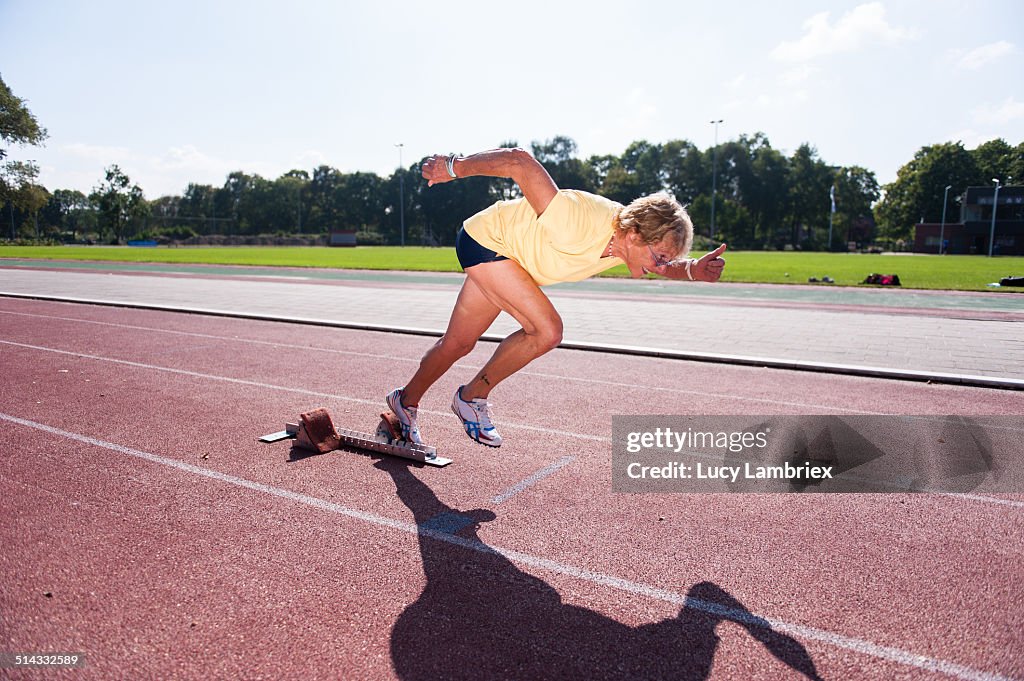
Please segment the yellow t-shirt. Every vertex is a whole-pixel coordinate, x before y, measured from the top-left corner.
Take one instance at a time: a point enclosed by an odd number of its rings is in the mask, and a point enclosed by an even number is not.
[[[614,216],[622,205],[603,197],[577,190],[560,190],[539,218],[526,199],[498,202],[465,221],[463,226],[466,232],[481,245],[518,262],[539,285],[583,280],[623,262],[619,257],[603,257],[614,230]]]

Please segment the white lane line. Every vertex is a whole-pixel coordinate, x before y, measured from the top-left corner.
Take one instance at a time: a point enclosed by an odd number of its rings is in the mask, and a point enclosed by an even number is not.
[[[270,347],[299,350],[310,350],[334,354],[363,357],[375,359],[385,359],[389,361],[420,362],[419,358],[414,359],[391,355],[342,350],[304,345],[218,335],[142,326],[66,317],[0,310],[0,314],[16,315],[51,320],[72,322],[123,329],[152,332],[196,338],[218,340],[229,342],[239,342]]]
[[[51,426],[6,414],[0,413],[1,420],[86,444],[114,451],[156,464],[242,488],[281,498],[378,526],[399,530],[411,534],[422,534],[432,539],[484,554],[498,554],[515,563],[545,570],[595,584],[706,612],[742,623],[761,626],[877,658],[970,681],[1015,681],[1011,678],[975,669],[949,661],[930,657],[813,627],[795,624],[781,620],[759,617],[749,612],[730,608],[675,592],[566,564],[522,552],[494,546],[420,526],[413,523],[395,520],[325,500],[193,465],[185,462],[64,430]]]
[[[92,360],[181,375],[208,380],[220,381],[234,384],[337,400],[376,407],[381,407],[381,401],[358,398],[248,380],[202,373],[181,369],[112,358],[33,345],[4,340],[0,340],[0,344]],[[501,427],[549,434],[581,440],[611,443],[612,437],[599,436],[504,421]],[[955,497],[965,500],[987,502],[1024,507],[1024,502],[1020,502],[987,496],[952,493],[947,493],[943,496]],[[419,413],[444,416],[451,412],[427,410],[420,408]]]
[[[490,502],[496,505],[501,503],[521,492],[545,478],[551,475],[576,459],[572,456],[566,456],[553,463],[539,470],[523,480],[497,495]]]
[[[969,500],[979,501],[1020,508],[1024,508],[1024,501],[1020,501],[995,497],[987,495],[982,495],[963,493],[941,492],[934,492],[937,494]]]
[[[337,354],[387,360],[393,362],[419,363],[419,358],[340,350],[321,347],[198,333],[67,317],[0,310],[0,314],[16,315],[144,331],[252,344],[272,347]],[[747,397],[734,394],[647,385],[642,387],[644,391],[654,391],[675,394],[697,396],[703,399],[716,398],[745,402],[811,409],[815,411],[824,410],[841,413],[872,415],[888,415],[888,412],[858,410],[847,407],[834,407],[818,403],[814,404],[768,398]],[[518,371],[517,375],[630,389],[637,389],[637,384],[576,376],[568,376],[527,370]],[[459,362],[454,367],[478,371],[483,366]],[[638,360],[659,359],[639,356],[634,356]]]
[[[292,393],[343,401],[380,408],[384,406],[384,401],[363,399],[299,388],[289,387],[244,379],[208,374],[186,370],[100,356],[4,340],[0,340],[0,344],[92,360],[198,378]],[[611,437],[600,436],[503,421],[502,427],[543,433],[581,440],[611,443]],[[421,408],[418,413],[444,416],[450,411],[425,410]]]

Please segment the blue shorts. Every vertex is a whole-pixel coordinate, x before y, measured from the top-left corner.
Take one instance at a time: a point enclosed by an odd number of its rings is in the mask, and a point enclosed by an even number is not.
[[[465,232],[464,228],[460,228],[456,238],[456,255],[463,270],[482,263],[492,262],[509,259],[505,256],[499,255],[495,251],[485,248],[472,238],[469,234]]]

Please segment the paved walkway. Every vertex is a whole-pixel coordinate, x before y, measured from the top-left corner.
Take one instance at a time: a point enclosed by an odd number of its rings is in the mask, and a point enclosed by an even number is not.
[[[1024,295],[1013,293],[968,293],[731,284],[700,284],[654,280],[600,279],[545,289],[565,320],[565,342],[622,346],[669,354],[720,359],[723,354],[748,363],[780,363],[831,364],[893,372],[921,372],[983,378],[1024,387]],[[434,331],[443,331],[464,275],[444,274],[97,263],[37,263],[0,260],[0,294],[48,297],[370,326],[389,325]],[[513,320],[502,314],[489,331],[502,336],[517,328]],[[387,311],[399,309],[406,311],[399,317]]]

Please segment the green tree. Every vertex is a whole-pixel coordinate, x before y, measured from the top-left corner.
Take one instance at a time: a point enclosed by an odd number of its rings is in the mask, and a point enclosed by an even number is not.
[[[663,162],[663,150],[661,145],[652,144],[645,140],[640,140],[630,144],[621,156],[621,167],[628,173],[634,176],[633,180],[629,183],[633,185],[637,194],[634,198],[666,190],[668,182],[668,173]]]
[[[46,129],[39,126],[38,121],[25,104],[25,100],[16,97],[0,76],[0,139],[6,144],[28,145],[37,146],[42,145],[48,135]],[[0,146],[0,161],[8,155],[6,149]]]
[[[257,175],[249,175],[241,171],[234,171],[228,175],[224,185],[218,193],[215,200],[219,214],[231,217],[241,233],[249,232],[249,213],[251,209],[252,200],[251,199],[257,180],[263,180]]]
[[[384,180],[374,173],[357,172],[344,175],[344,180],[336,193],[336,200],[341,209],[339,213],[340,227],[354,229],[358,232],[379,233],[387,204],[392,205],[395,219],[389,226],[388,233],[384,235],[389,243],[399,243],[398,201],[399,195],[397,177],[392,191],[387,190],[389,195],[385,201],[384,192],[386,186]],[[410,192],[414,181],[407,175],[405,179],[406,194]],[[407,212],[407,228],[409,223],[409,217]],[[410,236],[407,232],[407,244]]]
[[[283,185],[256,175],[251,178],[249,190],[243,195],[239,208],[239,220],[244,227],[241,231],[250,235],[283,231],[295,225],[296,211],[295,193]]]
[[[21,230],[26,235],[30,234],[37,238],[41,237],[38,212],[46,206],[50,198],[49,192],[42,186],[32,183],[26,183],[17,187],[14,192],[10,194],[8,200],[11,206],[16,207],[24,218],[32,218],[31,227],[24,225]]]
[[[0,206],[7,204],[11,218],[11,239],[15,238],[14,214],[16,209],[24,213],[36,214],[46,203],[46,190],[37,184],[39,169],[35,161],[3,161],[8,155],[8,145],[35,146],[42,145],[48,135],[46,129],[41,127],[35,117],[26,106],[24,100],[16,97],[0,76],[0,142],[0,178]]]
[[[591,184],[582,161],[575,157],[577,146],[574,140],[565,136],[557,136],[544,142],[532,142],[531,147],[533,155],[545,168],[551,176],[556,185],[561,188],[595,191],[596,187]]]
[[[983,143],[970,152],[975,162],[978,172],[977,176],[971,180],[973,185],[988,186],[992,184],[991,179],[996,177],[1004,184],[1008,184],[1008,177],[1019,183],[1024,181],[1024,177],[1014,174],[1015,166],[1019,165],[1018,150],[1012,147],[1001,138]]]
[[[76,239],[80,232],[94,226],[94,221],[89,200],[82,192],[76,190],[58,189],[51,194],[44,211],[46,223],[61,232],[70,233],[72,240]]]
[[[830,207],[829,194],[834,172],[822,161],[818,158],[816,149],[804,142],[789,159],[788,186],[788,215],[787,220],[790,231],[790,243],[801,248],[814,249],[824,247],[827,239],[827,229]]]
[[[339,226],[342,209],[340,191],[344,181],[343,173],[334,168],[326,165],[322,165],[314,170],[308,189],[309,210],[308,215],[308,228],[312,231],[323,233],[329,232],[333,228]]]
[[[178,213],[183,216],[196,217],[212,217],[214,212],[214,198],[216,191],[214,186],[194,183],[190,183],[178,203]]]
[[[378,232],[382,243],[398,244],[402,242],[401,227],[403,209],[399,201],[404,197],[405,244],[420,242],[430,245],[437,243],[426,237],[422,228],[423,219],[418,207],[421,202],[418,194],[423,191],[429,191],[422,180],[420,164],[416,163],[406,168],[399,168],[387,178],[380,181],[375,193],[377,202],[372,210],[379,224]],[[516,187],[515,183],[506,179],[492,178],[495,188],[495,199],[502,198],[499,194],[500,190],[497,186],[499,182],[506,182],[505,190],[510,190]]]
[[[584,162],[584,173],[590,186],[596,187],[596,191],[604,196],[608,196],[604,187],[609,171],[614,167],[620,165],[619,157],[612,155],[602,155],[600,156],[592,156]]]
[[[0,207],[5,205],[10,219],[10,239],[16,239],[16,223],[28,216],[35,214],[41,207],[38,203],[41,191],[46,191],[36,183],[38,168],[33,162],[9,161],[0,166]],[[16,214],[21,217],[16,221]]]
[[[754,226],[753,245],[779,248],[785,243],[788,231],[783,227],[788,206],[789,167],[786,157],[780,152],[772,148],[765,134],[758,132],[753,137],[741,136],[740,140],[746,144],[749,161],[749,173],[741,178],[741,193],[742,199],[749,212]]]
[[[704,192],[705,183],[710,191],[710,176],[711,172],[710,161],[693,143],[687,140],[671,140],[662,146],[661,160],[666,187],[679,201],[685,204],[691,203]]]
[[[123,240],[131,223],[147,215],[149,209],[144,197],[142,189],[136,184],[132,184],[130,178],[115,164],[105,170],[105,181],[93,191],[90,198],[96,205],[99,212],[101,233],[110,235],[117,244]]]
[[[303,170],[290,170],[277,179],[274,183],[274,195],[279,206],[275,213],[291,214],[287,217],[278,218],[273,231],[284,229],[298,233],[302,233],[304,225],[308,222],[308,210],[310,206],[310,199],[306,196],[310,180],[309,174]]]
[[[716,226],[715,241],[735,244],[737,248],[746,249],[754,246],[753,236],[756,226],[753,216],[744,204],[727,196],[718,196],[716,206]]]
[[[884,187],[884,196],[876,208],[880,234],[883,238],[891,240],[911,238],[914,224],[921,220],[928,222],[940,222],[943,209],[943,197],[947,196],[947,216],[955,208],[954,199],[965,192],[967,186],[978,184],[979,170],[973,154],[965,149],[960,142],[924,146],[917,151],[913,159],[898,170],[896,180]],[[952,187],[947,195],[945,190],[946,185]]]
[[[785,240],[786,232],[781,229],[791,193],[787,184],[789,169],[787,160],[781,153],[773,149],[765,133],[757,132],[753,136],[741,135],[737,140],[724,143],[719,150],[718,188],[723,200],[732,200],[744,209],[723,212],[720,218],[716,213],[716,220],[736,246],[742,248],[760,248],[766,245],[778,245]],[[729,225],[732,219],[740,220],[736,225]]]
[[[607,198],[625,205],[643,195],[637,174],[626,169],[619,161],[610,166],[605,174],[604,181],[600,188],[600,193]]]
[[[1015,147],[1012,155],[1008,174],[1012,178],[1012,182],[1017,185],[1024,185],[1024,141]]]
[[[874,173],[860,166],[851,166],[838,169],[834,177],[836,212],[834,219],[834,227],[836,234],[841,236],[840,241],[850,241],[865,244],[873,240],[874,221],[872,207],[880,195],[880,188]]]
[[[755,245],[754,230],[755,226],[750,214],[745,208],[746,203],[745,192],[752,193],[754,184],[749,149],[749,140],[742,137],[738,140],[727,141],[719,145],[717,155],[717,171],[715,175],[715,225],[716,237],[731,244],[737,248],[750,248]],[[707,177],[709,196],[712,177]]]

